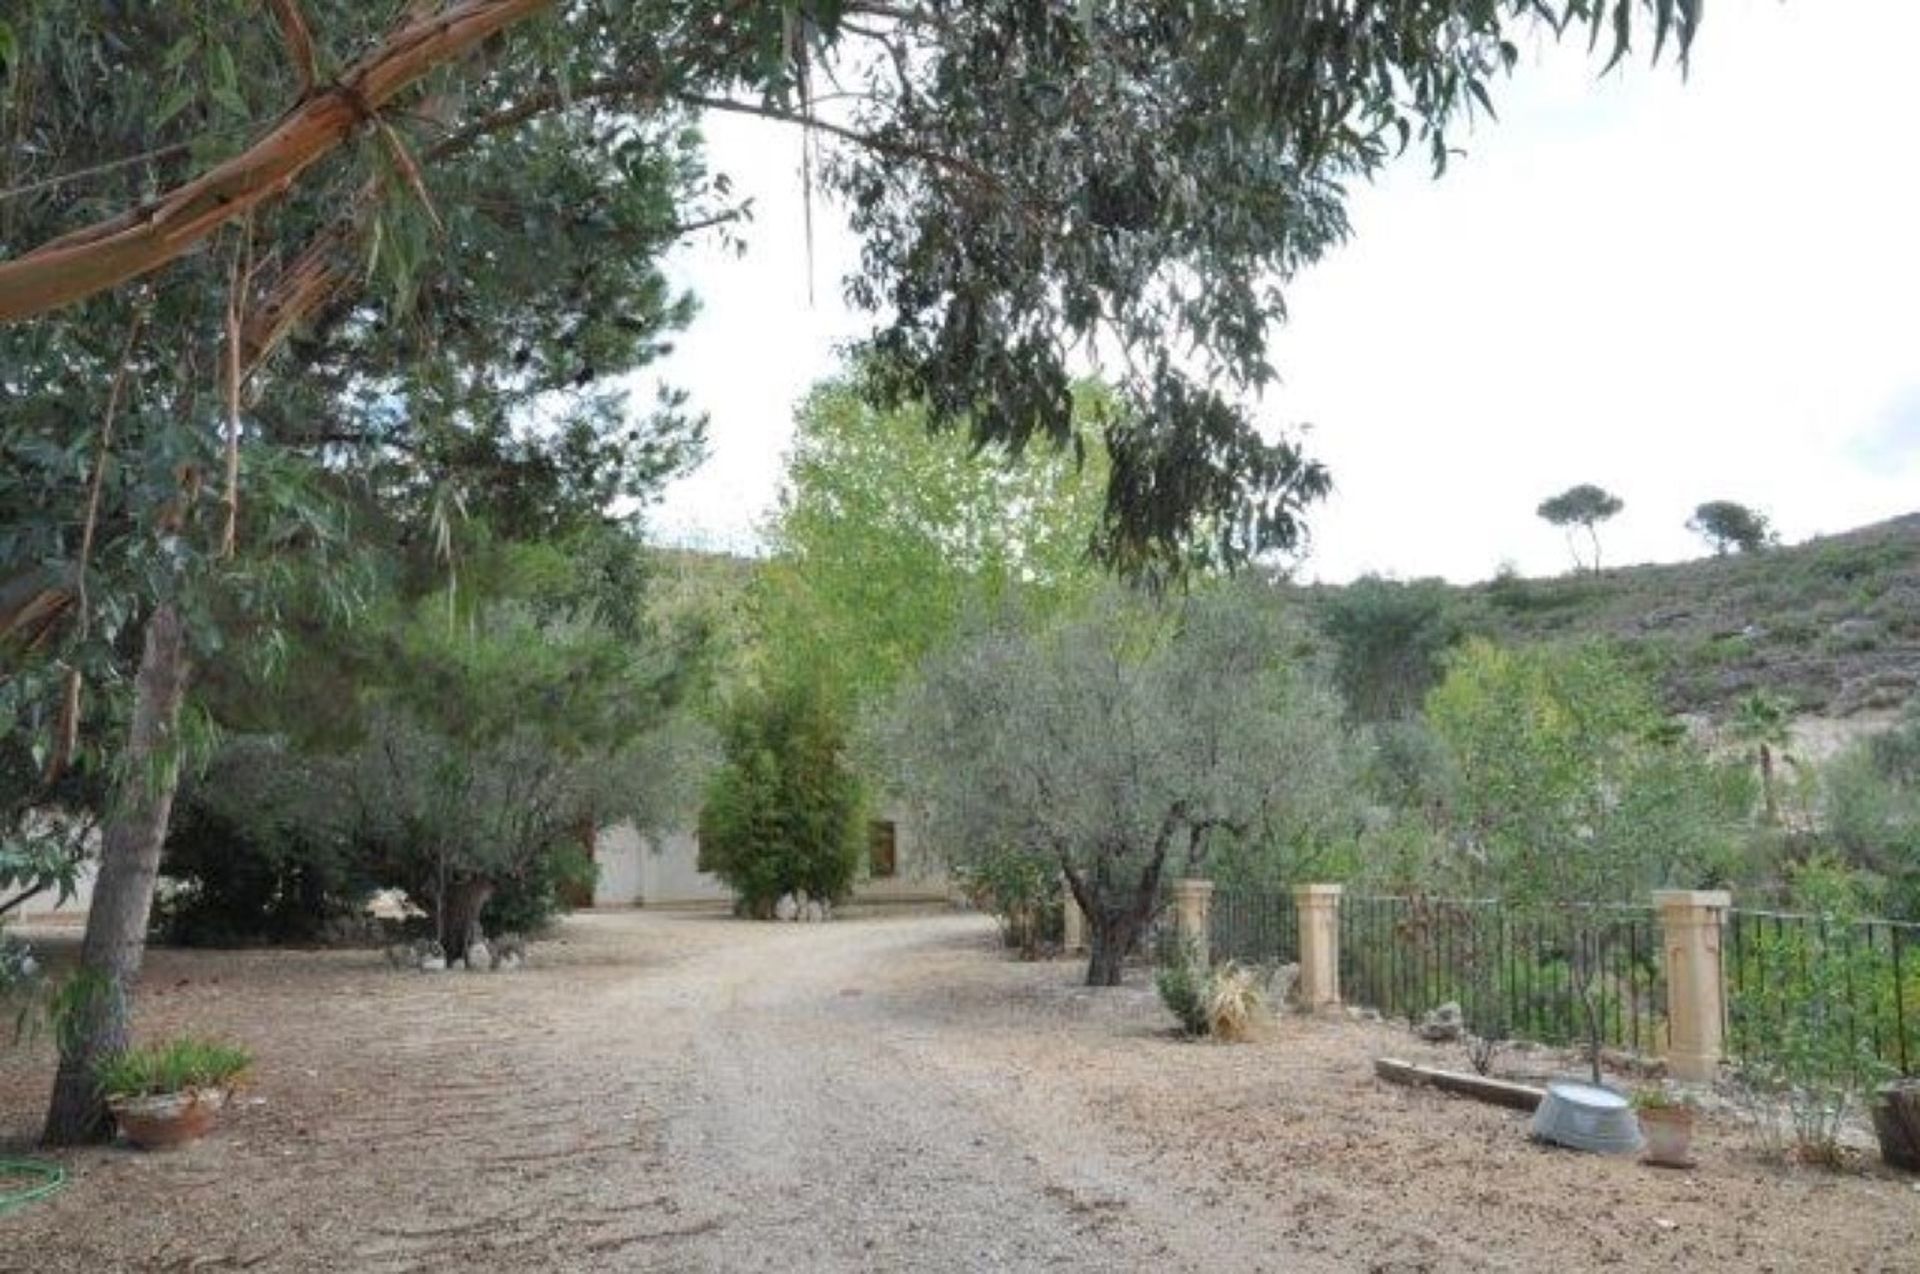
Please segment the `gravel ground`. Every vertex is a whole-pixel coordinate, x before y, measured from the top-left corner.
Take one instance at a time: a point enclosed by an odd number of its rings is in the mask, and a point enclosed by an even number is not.
[[[1698,1171],[1676,1173],[1538,1148],[1525,1140],[1525,1117],[1460,1099],[1376,1084],[1369,1059],[1383,1052],[1437,1058],[1390,1026],[1288,1017],[1262,1042],[1234,1047],[1176,1042],[1145,986],[1090,993],[1067,963],[1024,965],[1002,959],[982,918],[943,914],[857,916],[818,926],[764,925],[689,914],[628,912],[576,916],[518,974],[400,974],[368,952],[151,953],[139,1008],[142,1035],[192,1028],[245,1040],[260,1056],[256,1083],[213,1139],[170,1154],[95,1149],[62,1157],[74,1179],[59,1196],[0,1220],[0,1271],[873,1270],[920,1269],[1421,1270],[1920,1270],[1920,1191],[1909,1178],[1787,1170],[1762,1161],[1728,1120],[1702,1129]],[[19,1148],[34,1130],[52,1070],[45,1045],[0,1054],[0,1133]]]

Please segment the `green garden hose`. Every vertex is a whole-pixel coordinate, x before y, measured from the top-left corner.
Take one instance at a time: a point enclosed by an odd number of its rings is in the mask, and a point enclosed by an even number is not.
[[[0,1189],[0,1215],[4,1215],[31,1202],[49,1196],[63,1187],[66,1181],[66,1172],[62,1167],[17,1160],[0,1160],[0,1181],[7,1182],[7,1188]],[[13,1180],[23,1177],[34,1183],[20,1188],[13,1187]]]

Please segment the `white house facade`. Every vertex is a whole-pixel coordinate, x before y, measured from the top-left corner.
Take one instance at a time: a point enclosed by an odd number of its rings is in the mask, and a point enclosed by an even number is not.
[[[598,870],[593,899],[596,907],[643,906],[686,906],[729,902],[732,892],[712,874],[699,870],[697,834],[683,829],[662,835],[646,835],[627,822],[600,830],[593,853]],[[866,862],[853,890],[856,902],[945,901],[953,890],[944,861],[926,843],[912,819],[897,811],[887,811],[869,823]]]

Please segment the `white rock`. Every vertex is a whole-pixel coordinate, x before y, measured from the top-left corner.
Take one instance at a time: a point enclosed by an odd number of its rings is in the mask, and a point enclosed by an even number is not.
[[[821,904],[817,901],[810,900],[803,905],[802,917],[805,921],[815,923],[821,922],[825,918]]]
[[[783,921],[791,921],[795,919],[798,913],[799,905],[793,894],[785,894],[777,902],[774,911],[775,919]]]
[[[470,971],[484,971],[490,969],[492,962],[491,951],[485,941],[475,941],[469,945],[465,958],[466,966]]]
[[[423,972],[436,972],[445,971],[447,967],[446,960],[440,956],[426,956],[421,958],[419,966]]]

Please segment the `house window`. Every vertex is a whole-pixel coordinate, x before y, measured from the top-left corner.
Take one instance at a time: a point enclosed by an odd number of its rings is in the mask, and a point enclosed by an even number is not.
[[[897,859],[896,824],[890,821],[874,821],[869,823],[869,875],[874,878],[890,878],[896,875]]]

